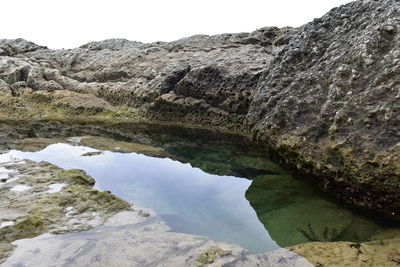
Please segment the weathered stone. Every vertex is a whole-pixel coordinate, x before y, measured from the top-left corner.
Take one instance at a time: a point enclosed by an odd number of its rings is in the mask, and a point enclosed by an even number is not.
[[[264,145],[279,162],[299,175],[311,177],[324,189],[349,202],[360,207],[374,209],[388,216],[400,218],[400,169],[399,165],[400,111],[400,89],[399,85],[400,69],[400,2],[395,0],[383,1],[373,1],[365,0],[350,3],[332,10],[324,16],[304,26],[283,50],[277,55],[259,80],[258,89],[247,117],[247,122],[252,131],[254,138]]]
[[[258,30],[252,33],[228,34],[212,36],[198,35],[168,43],[161,42],[146,44],[119,39],[112,39],[99,42],[93,42],[71,50],[48,50],[22,40],[0,40],[0,48],[7,47],[7,56],[0,57],[0,78],[14,88],[14,96],[30,97],[21,93],[21,88],[31,88],[36,98],[44,94],[36,92],[48,92],[61,90],[74,91],[80,94],[73,97],[50,101],[56,110],[61,109],[61,113],[50,109],[43,110],[43,116],[50,113],[66,116],[74,116],[80,113],[95,115],[100,112],[112,110],[109,103],[115,106],[125,106],[129,108],[138,108],[142,111],[140,116],[151,120],[174,121],[194,125],[213,126],[223,128],[240,128],[254,93],[259,75],[275,54],[282,47],[273,45],[274,41],[282,35],[289,36],[293,29],[288,28],[282,29],[272,27]],[[38,109],[28,100],[26,110]],[[165,94],[177,96],[167,98]],[[52,98],[56,95],[46,95]]]
[[[5,39],[0,39],[0,56],[6,55],[11,56],[18,54],[25,53],[42,49],[46,49],[47,48],[43,46],[39,46],[31,42],[25,40],[21,38],[13,40]]]

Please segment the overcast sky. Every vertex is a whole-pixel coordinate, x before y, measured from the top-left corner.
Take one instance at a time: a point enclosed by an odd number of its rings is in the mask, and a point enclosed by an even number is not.
[[[230,32],[248,32],[266,26],[299,26],[325,14],[332,8],[352,1],[348,0],[246,0],[242,1],[232,0],[144,0],[140,1],[130,0],[6,0],[1,2],[0,26],[1,24],[0,38],[23,38],[51,48],[74,48],[90,41],[112,38],[123,38],[142,42],[169,41],[197,34],[214,34]]]

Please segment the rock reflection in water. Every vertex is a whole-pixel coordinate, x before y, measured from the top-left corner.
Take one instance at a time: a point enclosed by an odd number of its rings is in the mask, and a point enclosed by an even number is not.
[[[202,140],[173,137],[165,135],[154,145],[144,145],[128,143],[106,138],[94,137],[77,138],[74,146],[65,144],[53,144],[38,152],[30,153],[13,150],[10,154],[23,158],[35,160],[45,160],[64,168],[78,168],[83,169],[96,179],[98,188],[111,191],[118,196],[140,206],[154,209],[171,227],[173,231],[207,236],[218,241],[236,243],[256,253],[277,248],[315,241],[345,241],[360,242],[368,240],[375,232],[385,227],[383,223],[371,220],[359,215],[333,199],[321,193],[319,189],[288,175],[271,162],[262,154],[231,144],[207,143]],[[134,151],[152,156],[150,157],[135,153],[126,153]],[[101,153],[87,146],[107,151]],[[235,174],[252,180],[235,177]]]
[[[288,175],[266,175],[255,178],[246,193],[246,197],[256,212],[261,222],[263,223],[273,239],[281,246],[288,246],[316,241],[322,242],[333,241],[347,241],[358,242],[365,241],[378,230],[383,228],[378,223],[361,216],[353,213],[328,197],[322,195],[318,188],[311,186],[303,181],[297,180]]]
[[[95,178],[97,187],[102,190],[109,190],[116,195],[139,206],[152,209],[167,222],[173,231],[206,236],[218,241],[238,244],[254,252],[261,252],[278,248],[258,219],[255,212],[244,197],[245,192],[251,183],[248,179],[226,176],[211,175],[197,168],[193,168],[190,164],[185,164],[166,158],[156,158],[134,153],[118,153],[107,151],[101,154],[88,157],[81,154],[96,151],[90,148],[65,144],[54,144],[38,152],[30,152],[10,151],[13,156],[39,161],[47,161],[65,169],[79,168],[84,170],[90,175]]]

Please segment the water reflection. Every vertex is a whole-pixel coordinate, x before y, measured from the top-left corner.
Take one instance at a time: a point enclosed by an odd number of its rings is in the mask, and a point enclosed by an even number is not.
[[[268,230],[272,238],[281,246],[287,246],[316,241],[322,242],[335,241],[345,241],[360,242],[368,240],[376,231],[382,229],[382,226],[376,222],[361,216],[342,206],[341,204],[322,194],[319,189],[288,175],[267,175],[257,177],[246,193],[246,197],[254,209],[255,209],[260,220]]]
[[[96,179],[96,186],[102,190],[110,190],[116,195],[139,206],[153,209],[161,217],[166,220],[174,231],[206,236],[218,241],[229,242],[241,245],[253,252],[260,252],[274,249],[278,247],[258,219],[256,214],[244,196],[245,192],[251,183],[251,180],[229,176],[212,175],[190,165],[181,163],[167,158],[156,158],[134,153],[125,154],[106,151],[102,154],[89,157],[82,156],[82,154],[96,150],[86,147],[63,144],[54,144],[38,152],[23,152],[14,150],[9,153],[14,156],[39,161],[47,161],[66,169],[76,168],[84,170],[90,175]]]
[[[66,169],[76,168],[85,170],[96,179],[98,189],[109,190],[118,196],[139,206],[152,209],[169,224],[173,231],[207,236],[214,240],[238,244],[254,252],[258,252],[314,241],[347,241],[360,242],[368,240],[375,232],[384,228],[382,222],[369,220],[322,193],[319,189],[286,174],[263,155],[243,147],[231,144],[209,143],[194,138],[163,135],[156,141],[146,141],[146,146],[117,141],[106,138],[85,138],[86,145],[111,150],[122,147],[133,149],[141,148],[140,153],[158,153],[158,149],[163,150],[159,157],[167,155],[180,161],[164,158],[157,158],[135,153],[122,153],[106,151],[101,154],[83,155],[97,150],[83,146],[63,144],[53,144],[38,152],[11,151],[12,155],[37,161],[47,161]]]

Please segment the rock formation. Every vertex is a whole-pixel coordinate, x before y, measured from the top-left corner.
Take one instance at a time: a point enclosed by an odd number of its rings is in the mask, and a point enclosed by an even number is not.
[[[199,35],[167,43],[161,42],[146,44],[119,39],[115,39],[98,42],[93,42],[71,50],[49,50],[21,39],[13,40],[0,40],[1,57],[0,62],[0,92],[28,98],[27,103],[20,100],[3,100],[4,112],[15,113],[15,102],[19,102],[21,116],[40,117],[41,106],[31,107],[32,103],[44,104],[52,109],[67,110],[77,115],[87,111],[92,115],[103,112],[121,115],[114,106],[124,106],[123,111],[128,110],[134,114],[122,114],[128,117],[144,117],[153,121],[177,121],[193,125],[208,126],[219,126],[223,128],[240,128],[246,115],[260,75],[275,54],[287,42],[294,30],[290,28],[282,29],[272,27],[260,29],[252,33],[226,34],[214,36]],[[53,113],[45,110],[44,114]]]
[[[361,207],[371,208],[390,216],[399,217],[400,213],[400,21],[400,1],[372,1],[366,0],[354,2],[334,9],[324,16],[306,25],[274,59],[259,80],[258,89],[250,108],[247,120],[256,139],[267,147],[281,163],[296,171],[300,175],[307,177],[314,177],[324,190],[330,191],[349,202]]]
[[[334,9],[324,16],[298,29],[267,27],[251,33],[225,34],[213,36],[199,35],[168,43],[161,42],[146,44],[119,39],[93,42],[71,50],[51,50],[24,40],[0,40],[0,118],[58,119],[88,118],[154,122],[233,131],[252,137],[264,147],[276,161],[301,176],[313,179],[324,189],[353,204],[378,211],[388,216],[398,217],[400,198],[400,49],[400,3],[396,0],[361,0]]]

